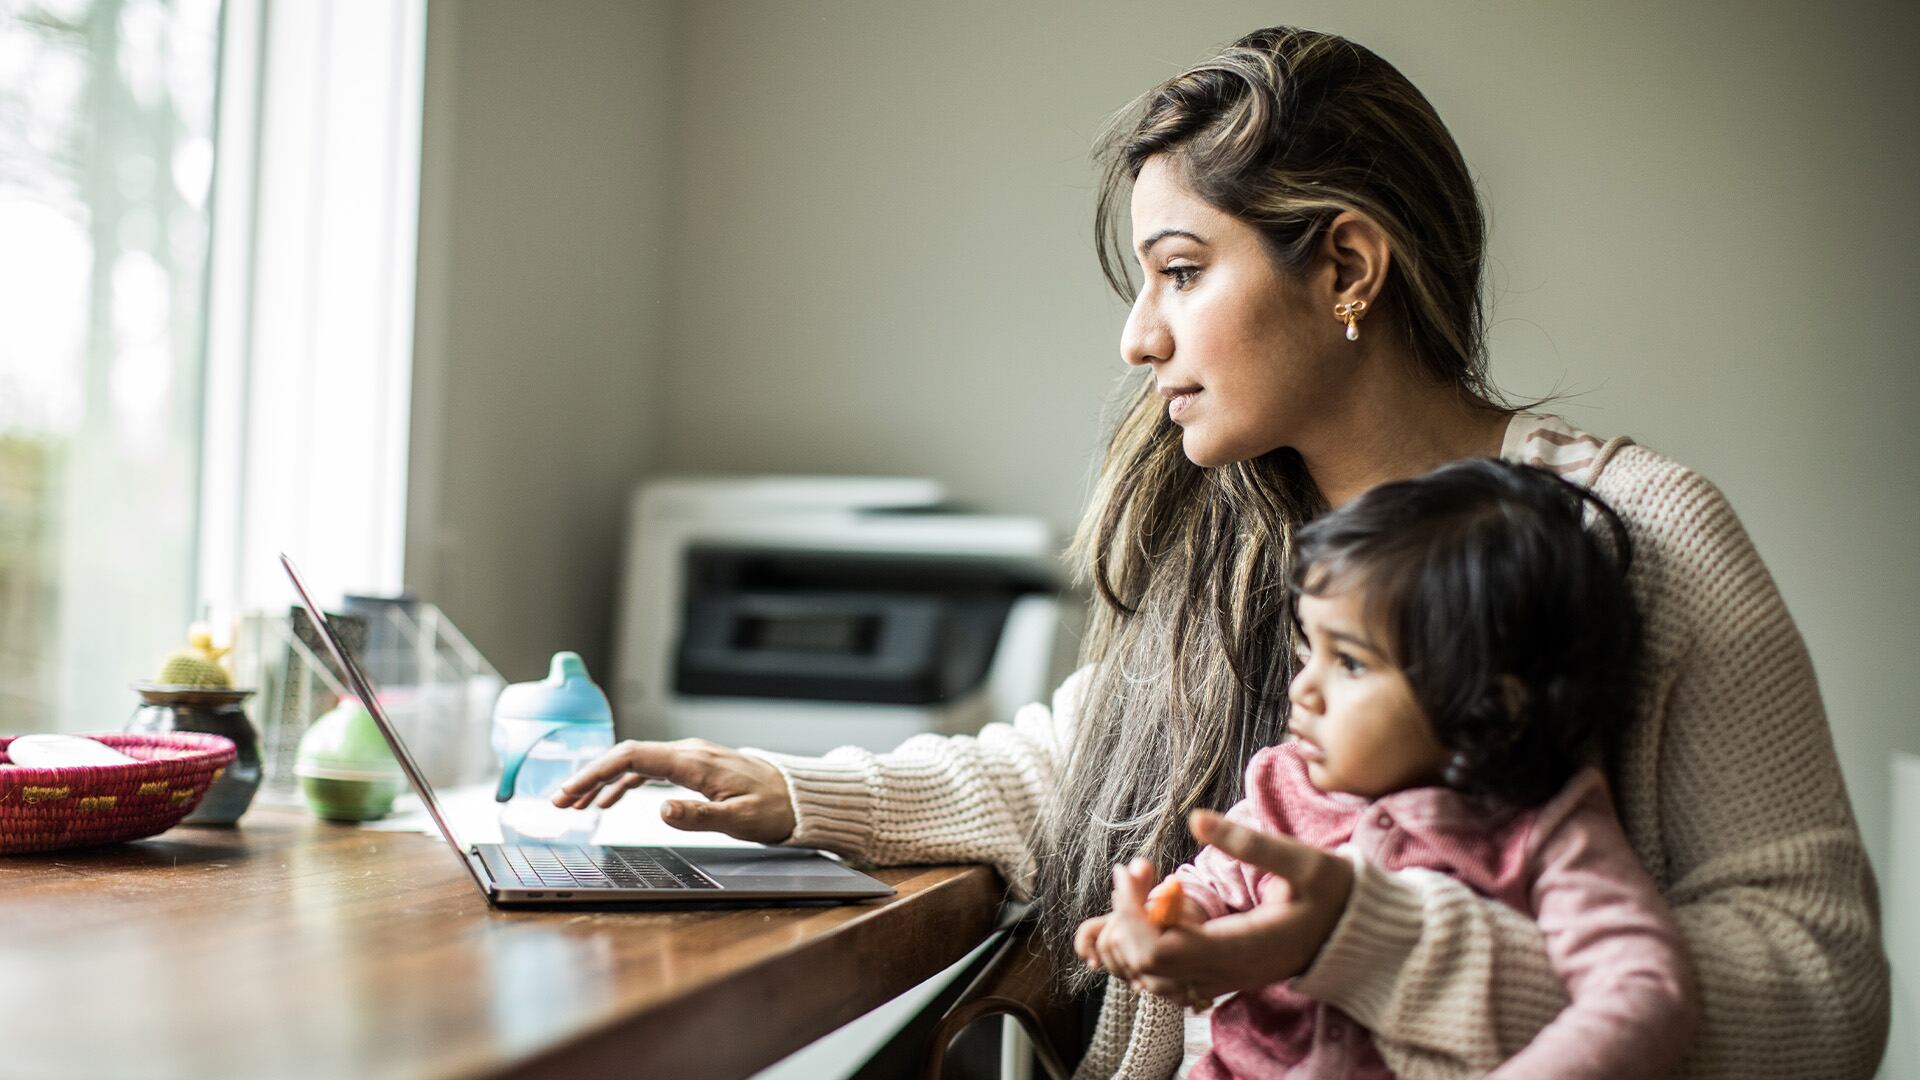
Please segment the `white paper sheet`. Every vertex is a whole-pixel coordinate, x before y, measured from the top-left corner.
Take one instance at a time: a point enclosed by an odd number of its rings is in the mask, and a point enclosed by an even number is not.
[[[618,803],[603,812],[593,842],[610,845],[757,846],[720,833],[683,831],[672,828],[659,818],[659,806],[668,799],[700,799],[698,794],[676,786],[649,784],[628,792]],[[462,847],[478,843],[498,843],[501,837],[498,821],[499,806],[492,785],[474,785],[435,791],[442,810]],[[419,832],[437,836],[434,824],[417,797],[410,792],[400,796],[391,815],[360,827],[380,831]]]

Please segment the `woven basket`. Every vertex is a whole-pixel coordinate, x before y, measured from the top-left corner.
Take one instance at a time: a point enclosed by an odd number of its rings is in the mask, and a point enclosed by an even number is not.
[[[217,776],[237,756],[234,742],[216,735],[175,732],[160,734],[96,734],[87,736],[139,760],[131,763],[47,768],[12,766],[5,750],[13,738],[0,736],[0,790],[0,854],[31,852],[109,843],[154,835],[174,826],[196,806]]]

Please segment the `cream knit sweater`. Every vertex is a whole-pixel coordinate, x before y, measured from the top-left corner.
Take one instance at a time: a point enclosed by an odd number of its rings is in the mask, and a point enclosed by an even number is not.
[[[1626,834],[1674,910],[1698,968],[1705,1017],[1682,1075],[1747,1079],[1870,1076],[1882,1054],[1888,1025],[1888,969],[1881,945],[1875,885],[1846,796],[1808,653],[1769,575],[1724,497],[1703,477],[1623,438],[1603,443],[1555,418],[1522,414],[1510,425],[1503,456],[1542,464],[1590,486],[1624,517],[1636,550],[1630,578],[1645,619],[1647,656],[1635,726],[1627,734],[1614,781]],[[1406,1078],[1482,1074],[1526,1044],[1567,1002],[1531,919],[1441,874],[1362,867],[1344,918],[1295,988],[1339,1007],[1369,1029],[1391,1067]],[[1070,744],[1079,676],[1057,690],[1050,708],[1036,703],[971,737],[919,736],[884,755],[846,747],[816,759],[757,752],[780,768],[793,792],[796,844],[822,847],[878,864],[976,861],[994,864],[1017,892],[1030,888],[1034,866],[1027,835]],[[1081,1077],[1160,1078],[1170,1075],[1183,1057],[1182,1011],[1175,1005],[1112,980]]]

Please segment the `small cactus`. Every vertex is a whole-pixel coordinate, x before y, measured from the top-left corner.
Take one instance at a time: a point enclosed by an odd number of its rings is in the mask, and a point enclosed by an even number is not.
[[[212,643],[212,634],[204,623],[196,623],[189,629],[190,647],[170,655],[163,664],[155,681],[163,685],[209,688],[229,688],[232,684],[232,678],[218,660],[230,650],[224,647],[216,648]]]

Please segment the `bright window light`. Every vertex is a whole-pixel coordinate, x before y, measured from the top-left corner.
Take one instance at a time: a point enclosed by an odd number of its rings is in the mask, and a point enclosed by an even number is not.
[[[127,683],[149,676],[157,653],[180,637],[194,612],[196,504],[209,217],[207,168],[213,137],[219,14],[218,0],[0,0],[0,731],[120,728],[132,708]]]
[[[274,554],[292,552],[323,592],[397,592],[401,586],[425,0],[0,0],[0,732],[120,729],[134,705],[127,684],[148,678],[194,617],[213,615],[218,635],[232,615],[288,603]]]

